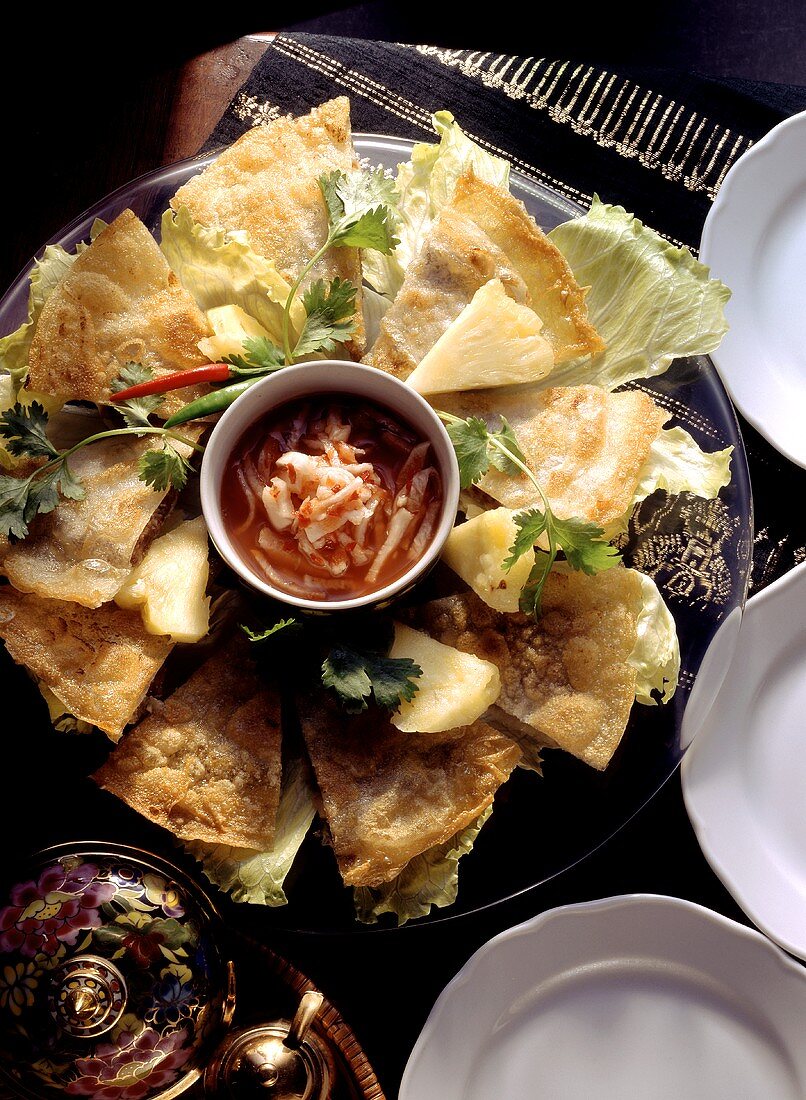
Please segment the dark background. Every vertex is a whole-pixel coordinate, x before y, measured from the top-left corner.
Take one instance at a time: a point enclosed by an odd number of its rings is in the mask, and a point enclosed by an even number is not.
[[[0,284],[4,287],[49,237],[80,211],[129,179],[163,163],[166,130],[184,65],[196,55],[245,33],[283,28],[583,60],[623,69],[665,68],[698,73],[714,80],[806,84],[806,4],[799,0],[754,3],[749,0],[684,0],[645,6],[639,20],[634,4],[533,5],[527,23],[541,32],[525,32],[514,15],[491,22],[488,14],[441,14],[441,5],[368,3],[339,10],[334,4],[263,7],[259,16],[220,21],[213,30],[195,30],[189,15],[131,9],[127,31],[107,32],[102,18],[93,21],[85,12],[58,26],[29,26],[6,39],[0,77],[4,140],[2,241]],[[705,864],[687,820],[676,776],[631,824],[578,868],[511,903],[458,923],[359,936],[348,941],[279,935],[273,945],[318,982],[353,1024],[391,1099],[410,1049],[439,990],[478,946],[493,933],[553,905],[622,893],[653,892],[684,896],[743,921],[742,915]],[[21,854],[45,808],[37,791],[35,770],[48,766],[42,744],[30,743],[20,754],[24,774],[3,766],[2,840],[8,856]],[[6,708],[0,722],[4,742],[25,739],[24,709],[10,708],[11,695],[35,697],[6,660],[0,666]]]

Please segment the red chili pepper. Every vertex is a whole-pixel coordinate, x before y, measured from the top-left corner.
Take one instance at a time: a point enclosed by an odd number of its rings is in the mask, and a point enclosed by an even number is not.
[[[119,391],[112,396],[112,402],[117,403],[135,398],[158,394],[200,383],[227,382],[230,378],[231,367],[225,363],[215,363],[161,376]]]

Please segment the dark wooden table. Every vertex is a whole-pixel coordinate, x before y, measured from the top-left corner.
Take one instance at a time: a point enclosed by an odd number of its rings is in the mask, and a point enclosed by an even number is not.
[[[39,246],[79,211],[137,174],[195,152],[267,43],[266,35],[248,37],[215,49],[195,51],[192,41],[173,51],[149,50],[147,43],[134,65],[130,49],[116,59],[104,51],[97,52],[90,67],[82,67],[75,56],[42,75],[43,86],[31,89],[31,70],[23,65],[29,84],[15,87],[6,126],[4,249],[0,282],[6,284]],[[650,892],[677,895],[699,902],[743,922],[744,918],[703,860],[683,808],[679,780],[676,775],[644,810],[602,849],[555,881],[475,917],[436,926],[360,935],[341,940],[307,935],[277,935],[271,946],[283,953],[325,990],[354,1028],[374,1064],[390,1098],[396,1095],[401,1072],[413,1043],[439,991],[475,949],[497,931],[555,905],[623,893]],[[259,914],[244,906],[243,930],[259,935]],[[20,821],[17,836],[25,836],[25,824]],[[4,736],[14,736],[17,729],[4,729]]]

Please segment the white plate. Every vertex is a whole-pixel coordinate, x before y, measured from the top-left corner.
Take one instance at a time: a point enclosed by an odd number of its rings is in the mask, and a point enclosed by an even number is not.
[[[633,895],[554,909],[500,935],[479,950],[441,994],[410,1057],[401,1086],[400,1100],[619,1100],[800,1100],[806,1096],[806,972],[761,935],[695,904],[667,897]]]
[[[806,398],[806,279],[803,272],[806,253],[806,111],[781,123],[738,160],[725,178],[707,218],[702,235],[700,257],[734,292],[726,311],[731,328],[713,358],[734,401],[744,415],[782,454],[806,468],[806,430],[803,423]]]
[[[806,562],[748,601],[734,659],[715,703],[684,760],[682,772],[684,795],[688,813],[706,858],[746,914],[763,931],[790,952],[806,960]]]

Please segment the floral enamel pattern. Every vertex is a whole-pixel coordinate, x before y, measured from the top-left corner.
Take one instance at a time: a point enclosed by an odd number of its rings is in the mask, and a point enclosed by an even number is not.
[[[0,1032],[4,1032],[0,1060],[2,1072],[38,1094],[49,1091],[108,1100],[145,1100],[179,1084],[201,1063],[202,1048],[221,1023],[223,967],[212,937],[209,915],[202,902],[160,870],[110,855],[66,855],[52,859],[33,879],[15,885],[0,913]],[[92,1039],[72,1035],[59,1026],[48,1007],[63,980],[65,962],[76,956],[97,955],[124,974],[128,997],[123,1012],[110,1029]]]

